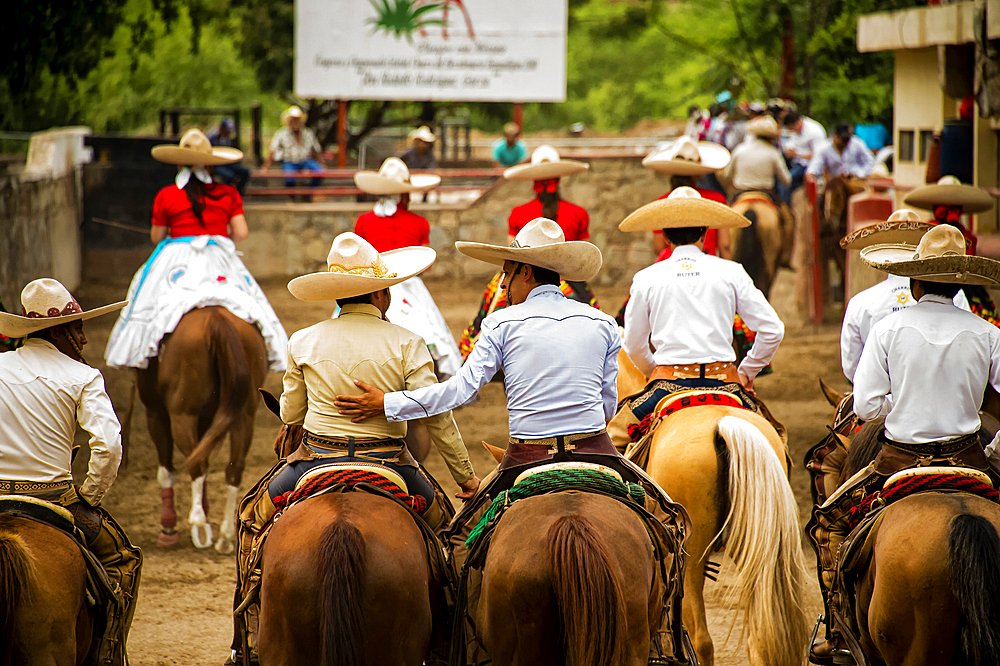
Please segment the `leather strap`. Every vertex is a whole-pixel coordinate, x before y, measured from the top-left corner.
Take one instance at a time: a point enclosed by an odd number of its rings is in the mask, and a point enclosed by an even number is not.
[[[716,362],[699,364],[695,363],[657,366],[649,377],[649,381],[661,379],[667,380],[686,379],[709,379],[732,383],[739,383],[738,369],[733,362]]]

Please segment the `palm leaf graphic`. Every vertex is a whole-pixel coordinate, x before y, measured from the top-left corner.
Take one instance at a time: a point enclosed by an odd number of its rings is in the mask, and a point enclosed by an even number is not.
[[[383,31],[387,34],[391,34],[397,38],[405,37],[409,42],[413,42],[413,33],[431,26],[446,26],[445,20],[425,17],[430,13],[443,8],[443,2],[434,2],[417,5],[413,0],[369,0],[376,12],[376,17],[369,19],[367,23],[374,26],[374,32]]]

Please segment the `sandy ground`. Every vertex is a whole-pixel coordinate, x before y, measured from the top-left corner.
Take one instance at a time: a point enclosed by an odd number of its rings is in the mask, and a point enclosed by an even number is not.
[[[228,654],[232,628],[231,611],[236,559],[208,550],[196,550],[191,543],[185,520],[191,504],[186,478],[176,487],[182,544],[169,551],[157,547],[159,504],[155,453],[146,429],[144,409],[137,403],[133,420],[129,459],[104,503],[146,555],[142,583],[130,641],[130,659],[135,666],[170,664],[221,664]],[[759,379],[756,386],[778,419],[787,424],[794,468],[790,482],[799,501],[803,526],[807,518],[809,498],[807,474],[801,466],[805,450],[823,436],[831,411],[818,389],[817,377],[831,378],[836,386],[846,385],[839,371],[837,327],[789,331],[774,361],[775,374]],[[507,435],[507,417],[502,387],[494,383],[484,389],[479,402],[454,413],[480,477],[495,465],[478,443],[483,440],[502,445]],[[128,405],[132,373],[104,368],[101,358],[114,317],[105,317],[87,323],[86,331],[90,342],[85,352],[89,360],[105,373],[108,389],[119,415],[123,415]],[[456,337],[476,310],[483,284],[427,283]],[[263,285],[289,334],[328,316],[328,307],[310,305],[292,299],[281,281]],[[278,426],[277,418],[260,408],[242,489],[247,490],[274,462],[271,445]],[[723,644],[734,612],[713,601],[709,612],[719,665],[745,663],[745,647],[740,644],[738,627],[727,644]],[[92,279],[78,290],[78,298],[85,308],[121,299],[127,288],[128,278]],[[221,447],[214,454],[207,492],[212,503],[211,520],[217,529],[224,500],[223,470],[227,447]],[[616,312],[628,291],[625,284],[597,292],[607,311]],[[457,492],[438,454],[433,451],[427,467],[447,487]],[[815,581],[810,580],[807,612],[811,622],[821,609]],[[130,276],[135,255],[123,255],[119,260],[107,256],[103,261],[120,261],[113,273]],[[280,393],[280,375],[270,375],[265,388]],[[77,473],[84,471],[85,453],[77,460]],[[724,586],[725,575],[720,584],[707,583],[710,591]],[[814,561],[811,549],[805,548],[810,567]],[[87,438],[80,432],[78,439],[85,444]]]

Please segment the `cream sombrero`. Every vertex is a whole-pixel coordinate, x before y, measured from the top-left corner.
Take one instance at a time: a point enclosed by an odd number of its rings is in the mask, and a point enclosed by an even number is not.
[[[511,180],[542,180],[558,178],[586,171],[590,167],[587,163],[571,160],[561,159],[557,150],[551,146],[543,145],[533,151],[530,163],[513,166],[504,171],[504,178]]]
[[[127,300],[90,310],[84,311],[67,289],[57,280],[49,278],[41,278],[28,283],[21,292],[22,316],[0,312],[0,334],[13,338],[23,337],[33,332],[79,320],[87,320],[122,308],[127,305]]]
[[[294,118],[300,119],[305,124],[308,115],[297,105],[292,105],[281,113],[281,121],[282,125],[287,125],[289,119]]]
[[[429,174],[415,174],[411,175],[407,166],[400,158],[390,157],[384,161],[378,172],[370,171],[359,171],[355,173],[354,180],[358,188],[369,194],[382,195],[398,194],[425,191],[437,186],[441,180],[440,176]]]
[[[993,198],[981,189],[963,184],[954,176],[943,176],[936,184],[923,187],[913,191],[904,198],[903,203],[918,208],[932,210],[939,205],[961,207],[964,214],[984,212],[993,208],[994,204]]]
[[[407,141],[411,143],[415,140],[419,140],[428,143],[432,143],[436,141],[436,137],[427,125],[423,125],[409,133]]]
[[[732,159],[729,151],[721,145],[705,141],[696,142],[684,135],[665,148],[650,154],[642,162],[644,167],[663,173],[684,176],[696,176],[716,172],[726,167]]]
[[[335,237],[327,260],[328,270],[298,277],[288,282],[288,291],[298,299],[305,301],[322,301],[349,298],[378,291],[399,283],[425,270],[432,265],[437,255],[432,248],[420,246],[401,248],[380,254],[370,243],[352,232],[345,232]]]
[[[746,131],[751,133],[759,137],[774,138],[781,136],[781,130],[773,117],[769,115],[765,115],[748,121],[746,127]]]
[[[664,199],[660,199],[645,205],[630,214],[619,226],[620,230],[628,232],[641,231],[655,231],[667,228],[703,227],[719,229],[725,229],[746,227],[750,225],[750,220],[723,204],[705,199],[692,187],[677,187]]]
[[[154,159],[164,163],[187,166],[208,166],[229,164],[241,161],[243,157],[242,151],[229,147],[213,147],[205,134],[200,129],[192,129],[185,133],[177,145],[165,144],[154,146],[151,150],[151,154]]]
[[[507,260],[541,267],[556,272],[566,281],[585,281],[595,276],[602,266],[602,256],[598,247],[586,241],[566,241],[561,227],[555,222],[546,218],[536,218],[522,228],[509,247],[472,242],[456,241],[455,246],[461,253],[484,262],[501,265]]]
[[[909,245],[915,248],[924,234],[936,225],[930,222],[923,221],[916,212],[908,209],[902,208],[892,213],[886,221],[875,222],[857,229],[840,240],[841,249],[860,250],[869,246],[879,244],[898,244]]]
[[[910,245],[896,244],[882,244],[869,246],[861,251],[861,258],[872,267],[895,275],[933,282],[953,283],[990,286],[1000,285],[1000,262],[982,257],[965,255],[965,238],[958,229],[950,225],[938,225],[924,234],[916,248]]]

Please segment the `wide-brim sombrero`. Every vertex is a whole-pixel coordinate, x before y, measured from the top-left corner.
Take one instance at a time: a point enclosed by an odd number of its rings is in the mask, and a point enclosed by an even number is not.
[[[849,250],[860,250],[873,245],[906,245],[915,247],[925,233],[936,225],[930,222],[905,220],[907,221],[880,221],[862,227],[845,236],[840,242],[841,248]]]
[[[671,154],[671,143],[645,157],[642,162],[643,166],[652,170],[670,175],[689,176],[697,176],[720,171],[728,165],[731,159],[731,154],[725,147],[711,142],[699,141],[695,145],[701,158],[700,162],[687,159]]]
[[[748,227],[751,221],[728,206],[702,198],[691,188],[677,188],[667,199],[660,199],[643,206],[632,213],[619,225],[619,229],[626,232],[655,231],[667,228],[679,228],[702,227],[717,229],[728,229]],[[691,190],[696,196],[687,196],[683,193],[678,194],[678,190]]]
[[[564,281],[585,281],[595,276],[600,270],[603,261],[600,249],[591,243],[584,241],[570,241],[537,247],[518,248],[497,246],[481,243],[460,241],[455,243],[456,249],[465,255],[490,264],[501,265],[507,260],[536,266],[557,272]]]
[[[19,338],[44,329],[79,320],[87,320],[122,309],[127,305],[129,301],[123,301],[86,311],[65,315],[50,317],[26,317],[0,311],[0,334],[12,338]]]
[[[425,191],[436,187],[441,181],[441,176],[429,174],[409,174],[409,182],[404,182],[383,176],[374,171],[360,171],[354,174],[354,179],[358,188],[369,194],[384,195],[408,193]]]
[[[544,145],[533,150],[531,162],[510,167],[504,171],[504,178],[511,180],[528,180],[532,181],[559,178],[583,172],[589,169],[589,164],[574,160],[562,159],[556,150],[550,146]]]
[[[907,205],[927,210],[933,210],[938,206],[944,206],[961,207],[964,214],[970,214],[982,212],[992,209],[994,205],[994,200],[989,194],[979,188],[960,184],[933,184],[915,190],[907,195],[902,202]]]
[[[869,266],[891,274],[931,282],[952,283],[987,286],[1000,286],[1000,262],[977,256],[957,255],[914,260],[915,249],[913,245],[895,244],[881,244],[869,246],[861,251],[861,257]]]
[[[389,251],[378,254],[382,265],[375,267],[369,267],[363,272],[347,270],[341,272],[330,270],[309,274],[292,279],[287,286],[290,293],[298,299],[309,302],[335,300],[353,297],[382,290],[404,281],[424,271],[434,263],[437,253],[430,247],[414,246]]]
[[[154,159],[164,163],[187,166],[212,166],[236,163],[243,159],[243,152],[237,149],[228,147],[213,147],[210,153],[182,147],[172,144],[155,145],[151,150],[151,154]]]

